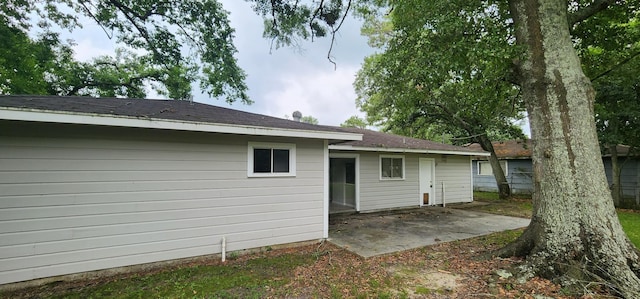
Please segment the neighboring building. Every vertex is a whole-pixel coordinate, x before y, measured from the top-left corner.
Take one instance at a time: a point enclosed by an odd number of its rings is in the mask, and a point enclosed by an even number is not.
[[[493,142],[494,149],[502,167],[510,187],[513,194],[529,194],[533,191],[532,176],[533,176],[531,154],[531,142],[529,139],[526,143],[521,140],[505,141]],[[475,191],[498,192],[496,181],[493,175],[493,171],[487,157],[478,157],[473,162],[473,187]],[[476,149],[481,149],[480,144],[472,144],[467,148]]]
[[[329,206],[365,211],[436,204],[472,200],[471,158],[483,152],[370,131],[313,125],[187,101],[35,96],[0,96],[0,284],[81,272],[220,253],[224,239],[229,251],[328,238]]]
[[[637,152],[635,153],[629,153],[630,147],[618,144],[617,148],[619,168],[621,166],[621,174],[620,181],[623,198],[623,202],[620,207],[634,207],[628,204],[630,199],[635,200],[635,208],[640,208],[640,157]],[[602,155],[606,176],[610,186],[612,183],[612,165],[611,156],[607,148],[603,156]]]
[[[492,143],[494,148],[506,175],[507,180],[514,194],[530,194],[533,190],[533,185],[532,181],[533,177],[531,154],[532,147],[531,140],[524,142],[521,140],[511,140],[509,141],[498,141]],[[629,155],[629,147],[625,146],[618,146],[618,154],[621,166],[622,166],[621,179],[622,192],[624,197],[635,201],[636,205],[640,205],[640,158],[636,155]],[[475,191],[479,191],[498,192],[497,187],[491,167],[485,157],[479,157],[473,161],[473,185]],[[604,166],[609,185],[611,185],[612,181],[611,170],[611,157],[607,152],[603,157]],[[467,147],[477,150],[481,148],[479,144],[473,144]]]

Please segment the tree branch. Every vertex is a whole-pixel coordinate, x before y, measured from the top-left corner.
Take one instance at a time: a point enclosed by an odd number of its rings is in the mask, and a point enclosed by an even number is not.
[[[344,22],[350,10],[352,4],[352,0],[349,0],[345,11],[340,22],[337,27],[333,28],[333,25],[332,28],[332,35],[331,42],[329,50],[327,54],[327,58],[334,66],[334,70],[338,67],[331,57],[332,50],[334,45],[335,37],[335,35],[339,29],[340,29]]]
[[[80,4],[84,9],[89,16],[98,24],[105,33],[107,35],[108,39],[112,39],[113,37],[113,32],[109,33],[105,27],[102,24],[98,18],[94,15],[86,4],[85,1],[81,1]]]
[[[133,84],[134,82],[139,81],[150,79],[160,80],[160,75],[145,75],[141,76],[130,77],[126,82],[109,83],[107,82],[95,81],[86,81],[81,84],[74,87],[66,94],[69,95],[77,95],[77,92],[81,89],[89,87],[106,88],[122,87],[126,87],[130,89],[139,88]]]
[[[630,56],[623,60],[606,71],[603,72],[591,78],[592,83],[602,77],[603,77],[607,75],[613,71],[621,67],[625,64],[629,62],[640,55],[640,51],[634,53]]]
[[[314,40],[313,27],[312,25],[319,13],[321,13],[323,9],[324,1],[325,0],[321,0],[319,4],[318,3],[318,7],[314,12],[309,22],[309,27],[312,33],[311,36],[311,41],[313,42]]]
[[[569,25],[573,25],[577,23],[581,22],[585,20],[599,12],[604,10],[608,8],[612,4],[617,0],[596,0],[589,5],[579,9],[576,11],[568,15],[568,21]]]
[[[131,9],[117,0],[109,0],[110,4],[111,3],[122,12],[126,19],[133,25],[148,44],[155,57],[159,58],[163,56],[156,47],[154,42],[152,41],[146,28],[138,23],[134,17],[138,17],[140,20],[140,15],[131,10]],[[166,67],[165,68],[169,69],[168,65],[162,60],[159,62]]]

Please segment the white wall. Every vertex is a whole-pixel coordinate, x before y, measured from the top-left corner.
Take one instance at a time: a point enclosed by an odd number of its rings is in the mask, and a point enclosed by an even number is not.
[[[216,253],[221,251],[221,238],[226,235],[228,251],[323,238],[323,141],[240,137],[228,135],[127,129],[93,128],[57,125],[43,127],[0,121],[0,147],[0,284],[64,274]],[[297,174],[295,178],[247,178],[247,142],[252,141],[273,141],[297,143]]]
[[[419,193],[419,158],[433,158],[435,162],[435,204],[442,204],[442,187],[444,182],[446,203],[470,202],[473,200],[472,183],[471,160],[469,156],[413,154],[366,152],[360,152],[360,211],[364,212],[377,210],[410,207],[418,207],[422,198]],[[405,180],[380,180],[380,171],[379,158],[381,154],[403,155],[405,159]]]
[[[418,195],[419,191],[418,179],[418,161],[416,156],[405,155],[405,180],[380,180],[380,153],[370,152],[360,152],[360,211],[387,209],[403,207],[415,206],[419,205]]]
[[[436,184],[434,185],[436,196],[436,204],[442,204],[443,194],[443,184],[444,182],[445,199],[446,203],[454,203],[469,202],[473,201],[472,180],[472,170],[471,157],[467,156],[439,155],[435,155],[436,167],[435,171],[436,175]]]

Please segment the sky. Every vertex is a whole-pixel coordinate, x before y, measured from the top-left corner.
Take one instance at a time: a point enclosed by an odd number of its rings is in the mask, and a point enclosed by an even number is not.
[[[229,16],[232,27],[236,30],[234,43],[238,51],[236,55],[239,65],[247,74],[246,83],[249,89],[248,94],[254,104],[246,105],[239,102],[228,105],[224,99],[213,99],[199,91],[194,91],[194,101],[283,118],[298,110],[305,116],[309,115],[318,119],[320,125],[338,125],[353,115],[365,116],[356,108],[355,101],[356,97],[352,84],[364,58],[375,51],[367,45],[367,39],[360,35],[360,20],[348,17],[336,38],[331,56],[336,63],[336,67],[326,58],[331,44],[329,38],[317,39],[313,42],[309,41],[301,41],[300,48],[288,48],[271,49],[269,40],[262,37],[263,29],[263,19],[252,10],[250,3],[238,0],[221,0],[225,9],[230,12]],[[72,37],[77,45],[73,49],[78,60],[88,60],[93,57],[114,53],[115,43],[108,39],[100,27],[89,23],[83,29],[74,31]],[[158,97],[154,93],[148,97]]]
[[[220,0],[226,10],[230,12],[229,17],[232,26],[235,30],[234,43],[238,51],[236,55],[239,65],[247,74],[248,95],[255,103],[248,105],[238,102],[229,105],[222,99],[211,98],[198,90],[194,90],[194,101],[219,106],[282,118],[290,117],[295,110],[299,111],[305,116],[313,116],[323,125],[339,125],[353,115],[364,116],[357,108],[355,103],[356,97],[353,86],[355,76],[366,56],[373,54],[375,50],[368,46],[366,38],[360,35],[361,21],[352,17],[348,17],[336,37],[331,55],[336,67],[326,58],[330,47],[330,38],[317,39],[313,41],[300,41],[300,47],[272,49],[270,41],[262,37],[263,29],[263,19],[252,10],[251,4],[240,0]],[[74,49],[77,60],[88,60],[96,56],[113,54],[116,45],[102,30],[99,26],[88,20],[83,29],[74,31],[70,36],[77,43]],[[526,135],[530,136],[528,122],[527,118],[519,123]],[[155,94],[149,93],[149,98],[160,98]]]

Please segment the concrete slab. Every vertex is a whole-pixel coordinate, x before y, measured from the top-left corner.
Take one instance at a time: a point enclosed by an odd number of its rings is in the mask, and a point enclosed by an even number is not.
[[[475,237],[501,231],[525,227],[530,223],[529,219],[510,217],[471,211],[438,207],[426,207],[418,209],[363,214],[345,215],[330,215],[329,241],[339,246],[366,258],[378,255],[416,248],[439,243]]]

